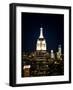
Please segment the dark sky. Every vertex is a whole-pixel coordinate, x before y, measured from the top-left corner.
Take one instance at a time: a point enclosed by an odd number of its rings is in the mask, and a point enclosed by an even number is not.
[[[22,51],[30,51],[30,52],[35,50],[36,48],[36,43],[40,33],[40,28],[42,24],[44,36],[46,40],[47,44],[47,49],[49,52],[52,48],[54,51],[57,51],[57,48],[60,43],[62,46],[62,50],[63,52],[64,40],[64,15],[54,14],[42,14],[28,13],[22,13]]]

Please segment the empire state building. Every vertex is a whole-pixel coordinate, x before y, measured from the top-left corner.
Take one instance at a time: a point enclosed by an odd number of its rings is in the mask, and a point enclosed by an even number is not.
[[[41,26],[40,30],[40,34],[38,40],[37,38],[36,50],[37,51],[46,51],[47,49],[46,45],[46,41],[43,35],[43,28]]]

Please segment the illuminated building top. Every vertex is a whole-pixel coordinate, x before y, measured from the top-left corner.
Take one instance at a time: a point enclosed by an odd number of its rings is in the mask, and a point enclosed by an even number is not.
[[[46,51],[44,50],[48,49],[46,47],[46,40],[44,39],[43,32],[43,28],[41,26],[40,30],[40,34],[38,40],[37,38],[36,50]]]

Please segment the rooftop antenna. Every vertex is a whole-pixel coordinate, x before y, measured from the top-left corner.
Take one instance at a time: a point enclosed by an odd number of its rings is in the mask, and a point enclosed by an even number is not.
[[[40,34],[39,38],[44,38],[43,33],[43,29],[42,24],[40,30]]]

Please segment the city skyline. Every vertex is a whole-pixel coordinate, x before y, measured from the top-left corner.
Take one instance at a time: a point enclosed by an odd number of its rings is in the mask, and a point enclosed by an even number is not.
[[[60,75],[64,75],[64,52],[63,54],[64,46],[64,25],[63,27],[64,21],[64,17],[63,15],[55,14],[46,14],[30,13],[22,13],[22,73],[22,77],[26,77],[43,76],[49,76]]]

